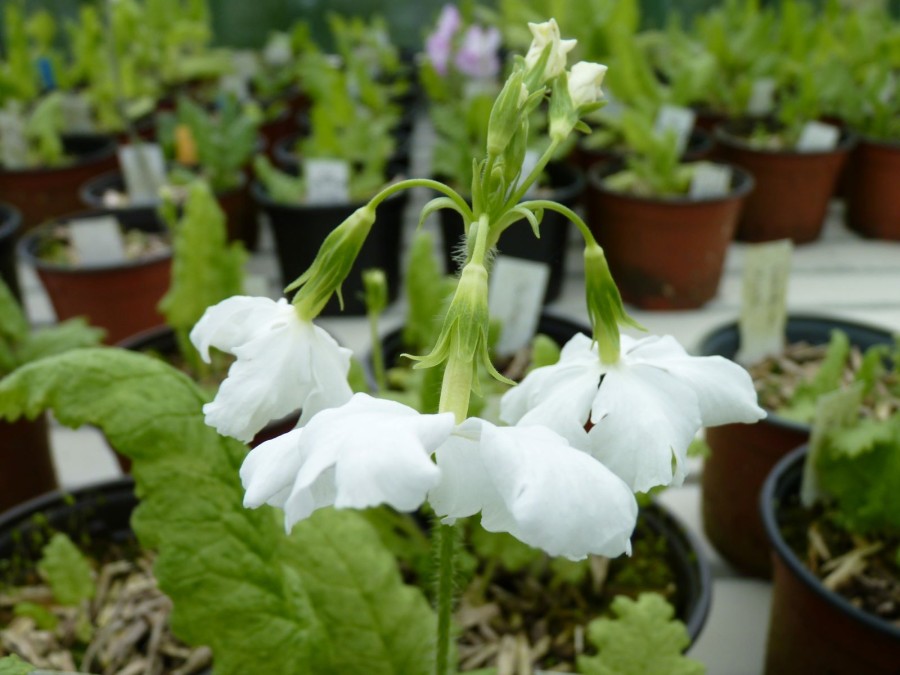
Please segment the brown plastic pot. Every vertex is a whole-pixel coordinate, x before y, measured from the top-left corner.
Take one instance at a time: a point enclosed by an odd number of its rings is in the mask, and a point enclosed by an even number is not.
[[[21,302],[21,296],[16,268],[15,249],[17,236],[21,228],[22,222],[21,213],[9,204],[0,203],[0,278],[10,289],[14,297]]]
[[[859,141],[850,161],[850,169],[847,173],[846,212],[847,223],[850,228],[865,236],[879,239],[900,240],[900,142],[882,142],[863,137]]]
[[[753,425],[733,424],[709,428],[705,433],[711,452],[705,461],[701,479],[702,483],[701,504],[703,527],[709,541],[726,560],[742,573],[766,579],[771,575],[771,565],[763,525],[759,517],[758,502],[761,488],[772,467],[792,450],[808,442],[811,426],[786,419],[769,410],[767,417]],[[892,333],[881,329],[827,318],[807,316],[790,316],[786,326],[786,337],[788,344],[804,341],[813,344],[827,344],[834,329],[844,330],[852,344],[864,349],[876,344],[892,344]],[[703,339],[698,350],[699,355],[718,355],[733,359],[738,352],[740,341],[737,323],[731,323],[715,330]]]
[[[796,501],[799,492],[807,449],[803,447],[782,459],[775,467],[763,487],[760,504],[761,514],[771,551],[773,574],[772,600],[765,665],[765,675],[836,675],[862,673],[869,675],[896,675],[900,670],[900,627],[858,608],[843,597],[827,588],[801,561],[785,541],[780,531],[779,510],[782,504]]]
[[[589,226],[605,252],[612,273],[625,300],[642,308],[659,310],[699,308],[716,295],[728,246],[732,240],[742,204],[754,185],[753,178],[746,172],[733,166],[731,193],[722,197],[696,199],[685,197],[646,198],[613,191],[604,186],[603,178],[613,172],[614,166],[594,166],[588,175],[588,204]]]
[[[718,146],[717,156],[723,161],[742,167],[752,174],[756,182],[756,188],[746,201],[737,229],[737,240],[752,242],[762,242],[789,238],[796,244],[811,242],[819,237],[824,223],[829,201],[833,193],[841,170],[855,141],[853,136],[843,132],[837,148],[829,151],[805,152],[790,150],[767,150],[751,147],[744,139],[759,121],[737,120],[718,127],[715,136]]]
[[[14,422],[0,421],[0,513],[20,503],[47,492],[57,489],[57,480],[50,448],[46,416],[42,414],[33,420],[21,419]]]
[[[46,224],[25,235],[19,243],[19,254],[34,266],[60,321],[78,316],[85,316],[91,324],[106,329],[106,343],[114,344],[128,336],[163,323],[163,317],[157,312],[157,304],[168,289],[170,280],[171,252],[167,251],[136,260],[117,264],[76,266],[61,265],[42,260],[38,255],[40,243],[54,227],[73,219],[106,215],[114,216],[126,230],[139,229],[148,232],[164,232],[165,228],[155,213],[143,211],[90,211]]]
[[[73,135],[63,136],[65,152],[75,157],[73,162],[63,167],[19,170],[0,169],[0,200],[13,204],[22,212],[24,232],[48,220],[81,209],[78,190],[85,181],[97,174],[110,169],[116,165],[116,145],[113,137],[101,135]]]

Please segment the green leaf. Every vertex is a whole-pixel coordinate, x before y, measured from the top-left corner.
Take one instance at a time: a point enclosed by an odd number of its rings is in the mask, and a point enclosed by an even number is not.
[[[0,675],[28,675],[36,670],[35,667],[29,664],[16,655],[7,656],[0,659]]]
[[[14,606],[13,611],[14,615],[18,617],[26,617],[31,618],[39,629],[43,630],[54,631],[58,623],[58,618],[45,606],[31,602],[20,602]]]
[[[23,341],[28,334],[29,326],[27,318],[6,283],[0,278],[0,339],[16,343]]]
[[[525,568],[543,557],[542,552],[521,542],[508,534],[488,532],[479,525],[473,525],[470,534],[470,542],[473,552],[481,559],[495,560],[511,572],[516,572]]]
[[[599,651],[598,656],[580,656],[577,662],[579,672],[585,675],[697,675],[705,672],[703,665],[683,656],[682,652],[691,642],[683,623],[673,619],[674,609],[662,596],[652,593],[642,593],[636,601],[626,596],[618,596],[612,601],[611,609],[616,618],[602,618],[592,621],[587,628],[588,639]]]
[[[812,381],[802,383],[798,386],[795,394],[789,406],[779,410],[778,414],[789,419],[804,422],[811,422],[814,416],[816,403],[820,396],[840,388],[842,375],[851,349],[849,339],[843,331],[835,330],[831,334],[831,338],[824,359]]]
[[[559,361],[561,350],[555,340],[543,334],[536,334],[531,343],[532,352],[530,370],[555,364]]]
[[[38,564],[38,569],[41,575],[50,586],[57,601],[66,606],[76,606],[84,600],[92,599],[95,589],[91,565],[66,534],[56,533],[42,551],[42,558]]]
[[[242,507],[243,493],[238,473],[247,449],[242,443],[221,436],[203,423],[204,394],[184,374],[151,357],[115,349],[90,349],[46,359],[21,368],[0,383],[0,416],[11,418],[51,408],[60,422],[72,426],[91,424],[101,427],[113,447],[131,458],[140,502],[131,521],[143,546],[159,551],[154,570],[162,590],[173,599],[172,630],[187,643],[212,647],[217,675],[258,672],[261,664],[278,675],[323,674],[423,675],[431,671],[435,618],[420,590],[403,585],[394,559],[358,512],[323,509],[296,525],[290,537],[284,535],[281,512],[267,507],[251,511]]]
[[[57,325],[39,330],[28,337],[19,350],[19,357],[20,363],[28,363],[39,359],[57,355],[73,349],[97,346],[102,340],[105,333],[103,329],[90,326],[83,318],[76,318],[64,322]]]

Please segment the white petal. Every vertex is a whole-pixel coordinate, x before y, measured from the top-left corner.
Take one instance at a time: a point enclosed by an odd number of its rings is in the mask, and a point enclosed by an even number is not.
[[[208,308],[192,330],[190,336],[191,341],[206,362],[210,361],[209,348],[213,347],[232,354],[235,347],[251,339],[252,335],[262,326],[276,319],[286,311],[294,311],[283,297],[278,302],[262,297],[234,296]]]
[[[275,506],[282,506],[291,488],[296,474],[303,462],[303,457],[299,447],[299,440],[304,429],[296,429],[265,442],[250,451],[240,468],[240,477],[245,490],[244,507],[255,508],[265,503]]]
[[[637,516],[637,505],[632,493],[622,481],[589,455],[570,447],[562,437],[543,427],[498,428],[486,423],[482,429],[481,450],[483,463],[504,503],[504,509],[484,509],[482,524],[488,531],[506,531],[527,544],[540,548],[551,554],[579,560],[591,553],[613,557],[630,551],[630,538]]]
[[[691,387],[698,399],[703,427],[732,423],[753,423],[764,417],[766,412],[757,404],[757,396],[749,373],[739,365],[720,356],[690,357],[671,335],[659,338],[642,340],[631,349],[627,357],[629,362],[645,362],[666,371]]]
[[[302,413],[299,424],[304,425],[317,413],[326,409],[338,407],[349,401],[352,396],[352,390],[347,380],[352,352],[348,349],[339,346],[332,336],[322,329],[313,325],[313,333],[310,339],[312,357],[311,361],[313,386],[302,403]]]
[[[667,373],[650,365],[621,363],[608,369],[592,407],[591,420],[594,425],[589,434],[591,453],[636,491],[646,491],[658,485],[680,484],[684,477],[687,448],[701,424],[699,405],[692,388]]]

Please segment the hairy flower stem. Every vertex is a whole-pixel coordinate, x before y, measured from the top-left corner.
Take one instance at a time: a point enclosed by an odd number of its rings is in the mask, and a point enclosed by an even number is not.
[[[452,613],[454,601],[454,584],[456,549],[456,540],[459,534],[456,525],[435,524],[434,535],[439,540],[437,590],[438,635],[435,668],[435,675],[447,675],[451,672],[450,667],[450,646],[452,619]]]

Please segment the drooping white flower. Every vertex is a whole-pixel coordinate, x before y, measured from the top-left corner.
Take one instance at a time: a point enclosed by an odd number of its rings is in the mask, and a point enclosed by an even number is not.
[[[607,69],[606,65],[582,61],[574,64],[568,75],[568,91],[573,104],[576,108],[582,105],[598,102],[603,95],[601,87]]]
[[[441,472],[441,483],[429,493],[429,503],[447,522],[482,512],[482,526],[488,531],[507,532],[525,543],[554,554],[576,560],[593,553],[613,557],[630,551],[630,537],[636,522],[637,506],[634,496],[626,484],[589,454],[571,447],[563,437],[544,427],[499,427],[475,418],[465,421],[435,453]]]
[[[555,20],[551,18],[548,22],[536,23],[528,23],[529,28],[533,36],[533,40],[525,57],[526,70],[533,69],[547,45],[551,45],[549,58],[547,62],[541,79],[545,82],[561,74],[566,67],[568,53],[576,46],[578,40],[561,40],[559,28]]]
[[[320,410],[341,405],[351,398],[352,392],[347,381],[351,352],[339,346],[331,336],[310,322],[301,320],[293,307],[285,300],[274,301],[268,298],[235,296],[208,308],[191,332],[190,339],[206,362],[210,361],[209,348],[214,347],[237,357],[212,402],[203,407],[207,423],[221,433],[247,442],[271,420],[281,418],[302,407],[301,425]]]
[[[563,435],[573,445],[587,450],[621,478],[635,491],[646,491],[658,485],[678,484],[684,479],[687,448],[700,427],[740,422],[752,424],[766,415],[759,406],[749,373],[736,364],[718,356],[692,357],[671,337],[650,336],[639,340],[621,335],[621,359],[616,364],[603,364],[589,336],[577,335],[564,346],[558,364],[537,369],[503,397],[501,404],[501,420],[520,425],[544,425]]]
[[[254,508],[266,503],[284,510],[286,531],[319,508],[332,505],[338,508],[363,508],[386,504],[402,511],[412,511],[422,504],[429,490],[438,484],[440,471],[431,459],[433,452],[450,434],[455,423],[453,414],[424,415],[398,402],[373,398],[365,394],[356,394],[344,406],[321,411],[305,426],[259,445],[248,454],[240,470],[241,481],[246,491],[244,501],[245,507]]]

